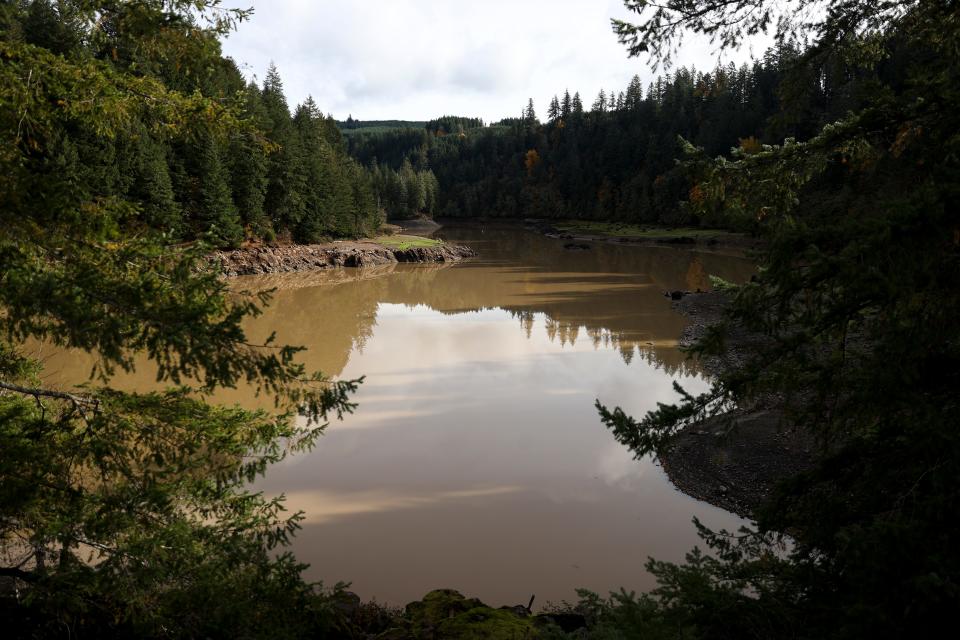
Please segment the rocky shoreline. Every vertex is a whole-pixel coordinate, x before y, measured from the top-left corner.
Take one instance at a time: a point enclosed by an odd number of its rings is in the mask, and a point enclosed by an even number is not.
[[[793,426],[784,419],[778,398],[760,398],[750,405],[687,427],[676,436],[670,449],[660,456],[660,461],[671,482],[686,494],[748,518],[766,500],[777,483],[813,466],[816,443],[812,435]],[[704,334],[708,327],[721,321],[727,300],[721,292],[686,294],[673,302],[674,308],[691,319],[680,339],[681,346],[690,346]],[[734,367],[743,362],[764,338],[738,327],[731,327],[726,343],[726,352],[722,358],[703,358],[700,363],[705,373],[714,376],[727,367]]]
[[[321,244],[246,247],[238,249],[217,251],[210,256],[210,263],[219,267],[225,275],[232,276],[303,272],[339,267],[360,267],[398,263],[438,263],[455,262],[477,255],[473,249],[462,245],[444,244],[428,247],[390,248],[371,241],[346,241]]]

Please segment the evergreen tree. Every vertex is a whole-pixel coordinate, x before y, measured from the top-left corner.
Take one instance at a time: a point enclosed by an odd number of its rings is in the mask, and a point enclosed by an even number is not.
[[[385,220],[381,215],[378,204],[375,198],[375,190],[371,177],[358,162],[350,161],[345,166],[352,192],[352,204],[351,209],[353,218],[350,230],[351,235],[363,237],[377,234]]]
[[[197,143],[197,155],[191,171],[195,181],[193,198],[188,210],[201,234],[209,235],[216,246],[237,247],[244,236],[239,216],[233,202],[227,173],[223,166],[218,146],[212,136],[202,136]]]
[[[530,98],[526,107],[523,114],[523,119],[525,123],[529,126],[535,126],[538,122],[534,107],[534,104],[532,98]]]
[[[268,160],[262,143],[250,135],[236,135],[231,138],[228,158],[232,190],[232,197],[244,227],[255,237],[272,237],[273,231],[264,206],[267,181]]]
[[[584,109],[579,93],[580,92],[576,92],[573,97],[571,105],[571,116],[575,119],[582,117]]]
[[[148,226],[166,233],[173,239],[179,239],[183,233],[183,212],[175,200],[172,183],[167,162],[167,153],[164,145],[144,134],[135,141],[135,156],[129,166],[132,170],[132,182],[127,192],[128,197],[140,203],[142,220]]]
[[[561,109],[559,101],[557,96],[555,95],[552,99],[549,105],[548,112],[548,119],[550,123],[556,122],[560,118],[561,114]]]
[[[268,182],[269,161],[267,154],[267,140],[252,133],[246,132],[231,135],[228,147],[228,166],[230,174],[233,200],[245,228],[251,237],[272,239],[274,231],[264,205]],[[263,104],[259,87],[251,81],[243,90],[243,114],[253,124],[259,128],[265,128],[268,122],[267,112]]]
[[[356,384],[330,381],[298,364],[296,347],[257,348],[242,327],[264,301],[232,293],[206,259],[209,244],[181,244],[165,232],[178,214],[233,243],[239,227],[219,144],[235,135],[260,135],[229,101],[203,93],[215,89],[204,80],[185,94],[172,88],[185,68],[217,68],[221,59],[217,39],[249,14],[202,0],[173,0],[161,3],[57,2],[55,14],[81,30],[77,52],[52,42],[25,43],[22,28],[0,30],[0,127],[10,135],[0,158],[0,263],[0,451],[0,574],[10,587],[1,594],[5,630],[14,637],[205,637],[294,638],[324,635],[330,603],[300,576],[303,567],[282,551],[300,518],[284,515],[281,503],[249,489],[248,483],[287,451],[308,447],[322,430],[327,414],[351,410],[346,396]],[[47,388],[40,364],[22,353],[24,340],[93,352],[97,359],[95,383],[73,390]],[[278,400],[273,415],[211,405],[205,399],[221,387],[234,387],[242,381]],[[146,357],[168,390],[145,394],[121,392],[109,386],[116,370],[132,371]],[[0,23],[24,25],[31,2],[0,4]],[[97,56],[110,43],[118,44],[116,55]],[[172,205],[173,193],[190,207],[184,212]]]
[[[279,138],[289,127],[291,118],[287,101],[284,93],[282,80],[275,64],[271,62],[268,67],[262,88],[261,99],[266,119],[264,123],[266,134],[273,138]]]
[[[960,35],[952,3],[919,0],[895,3],[834,3],[813,20],[786,17],[775,25],[780,45],[766,60],[791,69],[782,89],[817,96],[834,63],[848,65],[845,83],[869,76],[871,89],[857,108],[802,142],[790,139],[774,145],[741,144],[733,157],[716,159],[687,144],[688,167],[699,179],[690,208],[753,229],[764,238],[757,278],[734,290],[725,322],[707,332],[694,351],[726,363],[710,391],[695,397],[684,392],[677,405],[662,405],[640,421],[600,408],[605,423],[639,456],[669,448],[680,429],[735,406],[778,412],[795,429],[805,430],[819,444],[814,468],[782,483],[755,511],[757,526],[730,537],[698,527],[714,557],[694,551],[683,565],[652,561],[647,564],[661,584],[651,596],[619,598],[604,615],[626,626],[617,633],[642,637],[688,629],[694,637],[807,638],[924,637],[952,625],[960,575],[960,554],[945,531],[960,496],[955,478],[960,469],[956,388],[960,373],[956,316],[960,309],[956,204],[960,100],[953,57]],[[674,54],[682,29],[709,35],[728,46],[769,25],[765,2],[754,0],[738,5],[708,0],[657,9],[627,1],[642,17],[638,24],[616,22],[616,31],[633,56],[650,53],[661,62]],[[751,331],[762,337],[734,361],[724,358],[728,331]],[[688,81],[682,74],[650,96],[676,104],[671,94]],[[790,51],[790,38],[812,28],[814,44],[800,53]]]
[[[321,237],[323,230],[333,228],[335,212],[325,209],[324,204],[334,191],[332,166],[334,159],[325,138],[323,117],[313,99],[309,96],[304,102],[296,108],[292,121],[295,133],[296,145],[291,147],[297,149],[297,161],[292,169],[298,172],[297,181],[299,196],[303,204],[302,214],[288,222],[300,230],[297,235],[299,240],[309,242],[316,241]]]
[[[393,217],[402,218],[409,217],[407,187],[406,183],[399,173],[392,170],[388,172],[386,197],[388,213]]]
[[[268,139],[276,146],[276,150],[269,156],[264,207],[276,230],[291,230],[299,225],[304,216],[305,172],[303,158],[283,89],[282,81],[275,65],[271,62],[263,84],[262,101],[265,117],[265,131]]]
[[[643,89],[639,76],[634,75],[627,87],[624,100],[624,104],[625,108],[632,111],[638,109],[643,99]],[[661,98],[655,97],[655,101],[659,102]]]
[[[599,92],[597,97],[592,106],[592,111],[599,113],[604,113],[607,108],[607,100],[606,95],[602,87]]]
[[[400,178],[404,185],[404,189],[406,196],[406,203],[402,206],[401,210],[406,217],[411,217],[420,212],[423,207],[424,201],[424,195],[421,182],[407,157],[402,164],[400,171]]]
[[[82,27],[78,22],[80,15],[68,3],[58,3],[56,9],[49,0],[33,0],[26,3],[22,23],[22,32],[26,42],[48,50],[57,54],[68,56],[76,52],[81,43]]]

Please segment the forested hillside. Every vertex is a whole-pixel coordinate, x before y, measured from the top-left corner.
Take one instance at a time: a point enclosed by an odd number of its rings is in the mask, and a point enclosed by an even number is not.
[[[159,135],[134,113],[123,129],[108,137],[79,125],[68,129],[58,141],[51,159],[65,179],[72,179],[94,198],[127,200],[137,204],[125,223],[162,232],[177,241],[202,237],[219,246],[236,246],[246,239],[272,239],[278,235],[306,243],[330,236],[359,236],[374,232],[380,221],[367,173],[343,152],[339,128],[309,97],[290,114],[278,69],[270,67],[262,84],[246,84],[234,61],[221,55],[218,40],[194,27],[194,37],[210,48],[201,55],[196,41],[175,42],[189,55],[175,65],[155,56],[157,45],[145,39],[136,26],[102,25],[117,32],[117,38],[101,39],[71,6],[43,1],[8,4],[3,13],[4,42],[31,45],[71,61],[108,61],[119,71],[156,78],[169,89],[213,99],[238,119],[238,125],[221,134],[212,130],[172,135]]]
[[[801,47],[785,44],[772,49],[751,65],[718,67],[708,72],[683,67],[661,76],[645,87],[637,76],[622,91],[602,91],[587,105],[579,94],[566,91],[553,99],[540,118],[531,100],[520,115],[485,127],[480,119],[446,118],[429,123],[422,129],[407,128],[364,133],[360,130],[346,141],[349,153],[377,175],[409,161],[414,172],[432,171],[439,185],[435,213],[455,217],[495,216],[514,217],[573,218],[671,224],[704,222],[683,205],[694,182],[676,162],[684,157],[680,137],[703,149],[710,157],[728,153],[736,146],[748,154],[788,138],[805,140],[861,104],[879,77],[888,80],[899,75],[903,61],[896,55],[869,71],[846,64],[839,58],[819,59],[817,68],[799,64]],[[380,192],[389,212],[398,210],[395,186],[392,193]]]
[[[544,638],[837,639],[937,637],[954,626],[960,585],[955,515],[960,507],[960,215],[960,17],[955,0],[623,0],[634,22],[613,21],[614,31],[630,55],[668,64],[689,31],[730,49],[763,31],[782,43],[751,67],[672,71],[644,89],[639,82],[590,102],[564,91],[539,118],[532,100],[521,115],[492,124],[454,116],[391,131],[393,121],[343,134],[311,99],[290,112],[276,68],[248,86],[219,41],[252,15],[214,0],[23,0],[0,2],[0,400],[0,620],[14,638]],[[297,241],[370,233],[384,210],[401,217],[432,211],[449,215],[566,217],[747,227],[758,235],[755,275],[711,293],[724,320],[705,329],[691,351],[718,364],[712,381],[637,418],[597,402],[600,419],[637,458],[667,452],[681,435],[738,445],[738,410],[761,412],[783,429],[809,436],[811,467],[765,490],[750,525],[732,534],[697,525],[707,550],[693,549],[682,563],[647,561],[657,586],[646,593],[581,594],[557,619],[583,622],[569,634],[551,622],[535,626],[529,605],[492,610],[471,599],[452,609],[434,596],[396,612],[305,580],[303,566],[286,548],[305,517],[252,484],[270,466],[313,445],[331,420],[352,412],[360,380],[332,379],[306,366],[298,348],[246,335],[247,321],[261,315],[270,293],[233,290],[209,263],[209,248],[280,236]],[[582,288],[600,288],[619,300],[636,294],[615,261],[577,281],[568,271],[521,270],[489,260],[518,287],[516,299],[563,305]],[[495,369],[482,350],[452,349],[431,337],[409,347],[468,354],[469,377],[438,365],[437,376],[467,379],[470,413],[531,398],[510,367]],[[87,353],[94,361],[87,386],[64,387],[44,367],[51,350]],[[549,414],[523,412],[524,420],[548,421],[552,433],[524,450],[507,438],[524,462],[555,439],[570,439],[593,473],[596,463]],[[113,382],[144,359],[165,391],[125,391]],[[217,392],[245,386],[270,412],[212,404]],[[384,511],[444,506],[438,497],[384,493]],[[522,400],[477,394],[476,373],[507,379]],[[495,497],[514,503],[493,456],[478,456],[472,456],[490,470]],[[407,371],[422,404],[412,419],[447,403]],[[279,307],[276,313],[303,313],[322,340],[335,316]],[[457,552],[488,559],[450,529],[437,539]],[[511,545],[523,536],[471,505],[478,514]],[[567,374],[561,397],[602,388]],[[573,523],[572,510],[550,490],[544,495],[563,512],[555,527]],[[622,517],[643,528],[652,517],[630,505]],[[446,559],[410,554],[426,575]],[[339,319],[348,325],[374,326],[364,309]],[[462,492],[443,486],[442,497],[488,493],[486,482]],[[375,462],[392,474],[397,459],[389,449]],[[452,421],[472,436],[490,438],[457,415]],[[568,265],[585,254],[572,253],[551,240]],[[410,430],[410,448],[425,449],[421,431]],[[502,349],[514,361],[528,361],[505,340]],[[645,374],[636,393],[655,401]],[[427,530],[427,520],[413,513],[416,536]],[[371,494],[365,487],[346,494],[350,503]],[[591,518],[582,519],[604,536],[614,533]],[[646,280],[636,286],[667,306]],[[630,554],[645,551],[630,534]]]

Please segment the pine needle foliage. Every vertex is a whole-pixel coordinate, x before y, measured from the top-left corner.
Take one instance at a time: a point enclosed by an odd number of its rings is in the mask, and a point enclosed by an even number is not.
[[[80,1],[4,3],[0,9],[0,132],[0,406],[0,579],[6,582],[0,604],[8,631],[17,637],[297,637],[320,632],[331,618],[318,588],[301,579],[302,566],[285,550],[303,515],[287,513],[282,501],[251,490],[249,483],[290,452],[311,447],[330,419],[353,410],[349,398],[359,381],[332,381],[298,363],[296,347],[251,342],[243,331],[244,320],[258,314],[270,295],[235,295],[202,258],[213,246],[236,242],[241,232],[223,150],[227,140],[242,140],[247,148],[267,149],[271,145],[243,108],[213,91],[223,64],[217,40],[250,12],[224,9],[217,0],[147,0],[124,3]],[[56,348],[87,350],[98,355],[92,384],[76,389],[50,388],[25,345],[41,341]],[[166,391],[145,394],[121,392],[109,386],[114,372],[132,370],[140,353],[148,357]],[[270,412],[212,405],[204,399],[217,390],[244,384],[274,399]],[[169,157],[185,149],[180,165]],[[194,229],[184,238],[174,226]],[[244,170],[261,172],[262,160]],[[250,224],[265,225],[261,211]]]
[[[791,140],[712,160],[688,143],[688,168],[699,177],[698,200],[687,204],[697,212],[751,225],[765,240],[758,279],[733,291],[727,323],[708,334],[694,349],[694,354],[723,354],[728,327],[735,323],[766,337],[742,365],[728,367],[707,393],[695,397],[684,392],[676,405],[663,405],[640,420],[600,406],[601,416],[617,438],[640,456],[664,451],[683,427],[759,398],[775,399],[786,421],[815,435],[820,445],[816,468],[781,485],[756,515],[756,528],[733,535],[700,530],[715,559],[695,554],[679,565],[651,561],[648,566],[662,586],[640,602],[606,602],[614,610],[653,607],[656,625],[673,624],[686,637],[824,638],[917,637],[949,627],[960,592],[960,557],[950,532],[960,496],[955,478],[960,470],[960,410],[956,391],[960,386],[960,225],[956,205],[960,181],[960,96],[957,91],[960,26],[954,2],[918,0],[914,2],[827,2],[810,24],[780,24],[779,29],[807,28],[816,40],[797,63],[797,72],[838,51],[868,67],[896,55],[906,57],[904,81],[895,86],[877,86],[867,105],[802,143]],[[639,24],[615,26],[634,54],[650,50],[661,62],[682,28],[714,36],[725,46],[771,23],[775,4],[754,0],[626,3],[643,17]]]

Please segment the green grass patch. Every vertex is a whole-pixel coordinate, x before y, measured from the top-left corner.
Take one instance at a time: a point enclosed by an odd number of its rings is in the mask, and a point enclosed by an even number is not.
[[[566,233],[602,236],[638,238],[667,238],[683,236],[696,238],[709,237],[719,237],[737,235],[727,231],[712,229],[680,227],[671,228],[611,222],[585,221],[567,221],[554,224],[557,229]]]
[[[377,237],[373,241],[388,248],[401,250],[405,250],[410,248],[431,247],[435,247],[443,244],[443,240],[432,239],[418,236],[398,234],[399,235],[385,235]]]

